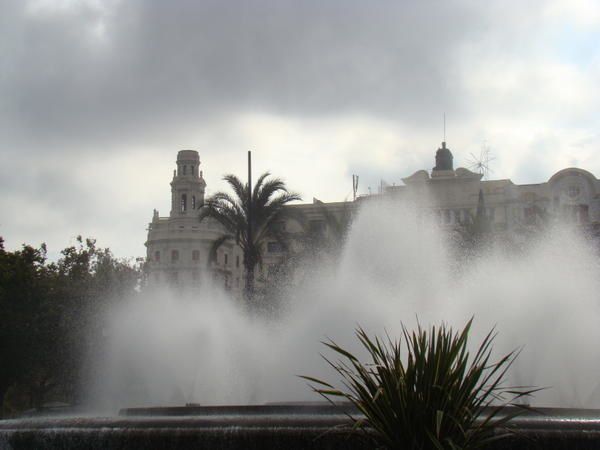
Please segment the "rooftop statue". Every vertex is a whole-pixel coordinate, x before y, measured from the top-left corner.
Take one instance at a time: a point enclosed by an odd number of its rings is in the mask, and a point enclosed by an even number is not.
[[[435,160],[436,160],[436,164],[433,170],[438,171],[446,170],[451,171],[453,170],[453,156],[449,149],[446,146],[446,142],[442,142],[442,147],[437,150]]]

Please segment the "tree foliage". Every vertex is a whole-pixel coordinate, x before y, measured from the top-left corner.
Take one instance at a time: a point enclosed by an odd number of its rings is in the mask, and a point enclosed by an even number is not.
[[[207,199],[199,217],[201,221],[208,218],[214,219],[222,226],[223,234],[213,243],[210,254],[211,261],[214,258],[219,247],[228,241],[234,241],[243,251],[243,262],[246,273],[245,292],[249,301],[253,301],[255,270],[256,266],[262,264],[263,252],[269,239],[283,240],[283,235],[278,225],[295,212],[290,209],[283,207],[291,202],[302,199],[299,195],[288,190],[283,181],[277,178],[267,178],[271,175],[267,172],[261,175],[252,189],[251,196],[249,191],[250,187],[234,175],[226,175],[224,179],[233,191],[234,195],[219,191]],[[247,235],[249,222],[251,226],[251,236]]]
[[[0,239],[0,315],[2,322],[0,329],[0,415],[4,404],[8,414],[29,408],[38,408],[50,400],[72,404],[80,402],[81,385],[85,384],[91,374],[88,364],[90,353],[101,351],[103,340],[104,312],[112,304],[138,292],[142,273],[140,265],[129,261],[116,259],[108,249],[97,248],[95,240],[78,237],[76,245],[64,249],[56,262],[48,262],[44,243],[37,249],[26,244],[18,251],[6,251]]]

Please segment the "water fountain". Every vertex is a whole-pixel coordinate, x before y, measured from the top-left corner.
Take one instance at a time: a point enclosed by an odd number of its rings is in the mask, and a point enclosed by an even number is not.
[[[423,325],[443,321],[461,327],[472,315],[476,317],[471,341],[476,344],[494,324],[499,332],[495,348],[498,355],[524,346],[508,380],[511,384],[547,387],[531,400],[540,413],[527,415],[515,423],[524,435],[543,438],[544,447],[575,448],[574,444],[596,446],[600,438],[600,412],[588,408],[600,408],[600,390],[596,374],[600,372],[600,354],[594,344],[600,336],[597,324],[600,317],[600,269],[596,250],[579,234],[567,226],[554,226],[517,253],[498,247],[458,264],[446,234],[411,208],[394,203],[372,202],[358,216],[339,261],[304,267],[302,287],[286,294],[276,318],[249,315],[225,294],[209,286],[199,295],[188,297],[163,293],[125,305],[113,314],[109,359],[98,364],[98,384],[91,390],[99,410],[113,412],[123,408],[121,417],[63,419],[57,422],[50,419],[0,423],[0,448],[12,448],[8,442],[33,442],[40,430],[68,449],[81,442],[103,442],[103,446],[203,448],[346,448],[353,445],[339,436],[343,429],[314,441],[323,431],[346,422],[341,410],[308,403],[318,399],[296,375],[307,374],[333,380],[333,376],[318,354],[323,350],[320,341],[328,337],[352,349],[354,329],[358,323],[373,333],[398,335],[401,321],[410,328],[419,320]],[[534,448],[526,438],[518,448]],[[197,405],[183,409],[176,407],[186,404]]]

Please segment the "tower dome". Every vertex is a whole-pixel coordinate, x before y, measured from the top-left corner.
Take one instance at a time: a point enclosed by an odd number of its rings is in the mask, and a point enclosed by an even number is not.
[[[202,173],[199,169],[200,165],[200,160],[198,152],[194,150],[180,150],[177,155],[177,168],[174,172],[173,179],[171,183],[172,198],[171,217],[178,217],[192,215],[197,215],[197,211],[204,203],[204,196],[206,184],[203,178]]]

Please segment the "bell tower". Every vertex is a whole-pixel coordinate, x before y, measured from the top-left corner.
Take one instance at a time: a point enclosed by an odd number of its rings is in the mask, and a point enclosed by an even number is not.
[[[193,150],[180,150],[177,155],[177,167],[174,171],[171,187],[172,197],[170,217],[173,218],[197,215],[199,209],[204,203],[204,197],[206,184],[199,169],[200,163],[198,152]]]

